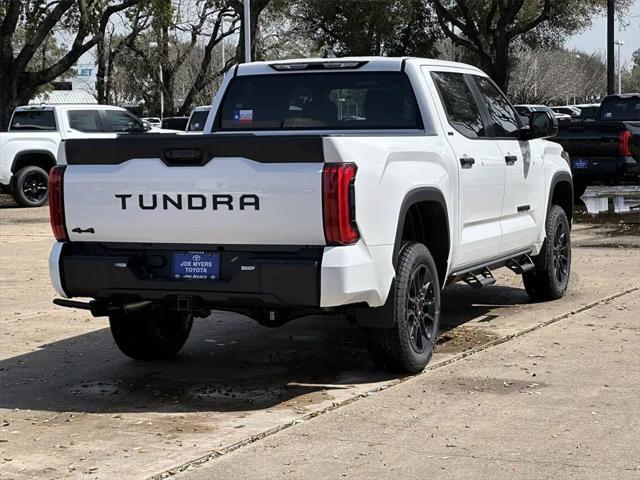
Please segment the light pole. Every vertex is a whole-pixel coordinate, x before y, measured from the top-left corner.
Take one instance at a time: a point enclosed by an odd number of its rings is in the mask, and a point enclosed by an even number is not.
[[[159,83],[158,87],[160,96],[160,119],[163,120],[164,106],[163,82],[163,77],[162,64],[160,59],[160,55],[158,55],[159,61]],[[149,45],[152,48],[158,48],[158,42],[150,42]]]
[[[244,34],[244,57],[245,63],[251,63],[251,47],[250,24],[250,0],[243,0],[243,12]]]
[[[621,45],[622,47],[625,43],[625,42],[621,40],[617,40],[613,43],[618,47],[617,50],[617,63],[618,85],[618,94],[622,94],[621,73]]]

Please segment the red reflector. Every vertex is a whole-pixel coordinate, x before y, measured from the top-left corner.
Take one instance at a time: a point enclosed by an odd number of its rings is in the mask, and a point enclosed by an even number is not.
[[[63,181],[65,166],[57,166],[52,168],[49,174],[49,197],[50,221],[53,233],[57,241],[68,241],[68,236],[65,223],[63,188]]]
[[[325,164],[323,170],[323,208],[324,230],[326,242],[330,245],[346,245],[355,243],[360,237],[355,222],[355,200],[353,196],[353,183],[355,179],[357,168],[355,164],[345,163],[343,164]]]
[[[630,130],[626,130],[620,133],[619,142],[619,152],[621,156],[631,156],[631,152],[630,141],[632,134]]]

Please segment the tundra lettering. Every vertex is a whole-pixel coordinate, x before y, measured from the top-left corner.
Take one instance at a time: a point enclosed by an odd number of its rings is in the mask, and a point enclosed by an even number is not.
[[[159,207],[158,196],[161,195],[161,209],[168,210],[170,206],[178,210],[183,210],[183,194],[174,194],[173,196],[168,194],[137,194],[139,208],[143,210],[155,210]],[[234,197],[229,194],[211,194],[211,209],[218,210],[220,206],[226,206],[228,211],[234,210]],[[200,194],[186,194],[186,210],[203,210],[207,208],[207,196]],[[252,208],[257,211],[260,210],[260,201],[258,196],[254,194],[243,194],[238,198],[239,208],[241,210]],[[133,196],[133,194],[114,194],[114,197],[120,199],[121,210],[127,210],[128,206],[127,200]]]

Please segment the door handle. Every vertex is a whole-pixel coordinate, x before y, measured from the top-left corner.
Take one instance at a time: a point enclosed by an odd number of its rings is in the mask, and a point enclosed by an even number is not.
[[[518,158],[517,156],[513,155],[509,155],[505,156],[506,165],[512,165],[517,162]]]
[[[475,164],[475,159],[471,157],[461,157],[460,160],[461,165],[463,168],[466,167],[470,168],[471,167]]]

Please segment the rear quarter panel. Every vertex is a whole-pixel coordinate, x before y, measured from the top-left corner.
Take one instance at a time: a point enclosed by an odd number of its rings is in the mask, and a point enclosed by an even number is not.
[[[455,165],[450,157],[450,150],[444,146],[438,136],[409,135],[388,137],[327,137],[324,144],[325,158],[326,162],[355,162],[358,167],[356,179],[356,217],[361,237],[368,246],[387,245],[394,245],[400,210],[404,199],[411,190],[422,187],[430,187],[439,189],[447,200],[451,198],[455,187]],[[449,210],[451,226],[454,221]]]
[[[45,133],[37,132],[9,132],[0,134],[0,183],[5,185],[9,184],[12,174],[11,170],[15,159],[24,153],[35,152],[47,154],[56,159],[61,138],[59,132],[49,132]]]

